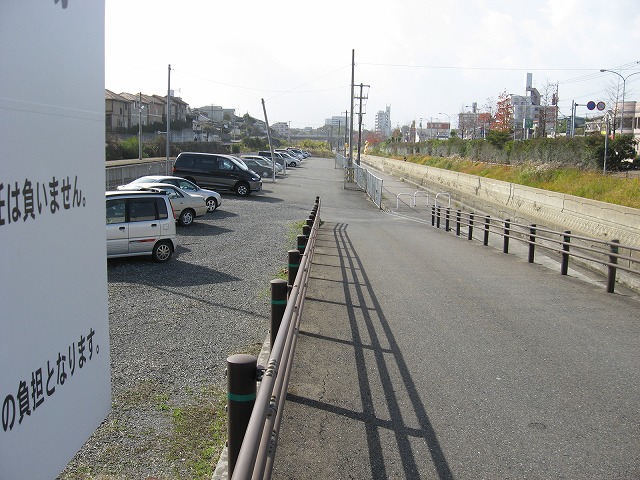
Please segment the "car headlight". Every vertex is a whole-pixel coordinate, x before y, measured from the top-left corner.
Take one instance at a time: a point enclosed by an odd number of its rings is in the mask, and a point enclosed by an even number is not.
[[[260,179],[260,177],[258,176],[253,176],[252,179],[254,181],[259,181]]]

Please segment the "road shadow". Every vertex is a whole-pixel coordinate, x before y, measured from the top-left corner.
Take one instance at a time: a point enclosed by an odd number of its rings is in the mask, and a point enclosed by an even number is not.
[[[334,426],[322,424],[322,431],[342,432],[345,437],[350,430],[356,437],[344,443],[344,449],[361,441],[368,452],[368,458],[351,459],[357,465],[350,478],[358,478],[357,467],[370,478],[396,478],[399,473],[405,478],[422,478],[426,473],[442,480],[454,478],[403,354],[369,279],[364,266],[347,232],[347,223],[325,224],[322,230],[331,229],[332,235],[326,235],[317,243],[311,273],[311,282],[317,282],[322,287],[309,293],[305,308],[319,312],[320,327],[312,324],[306,329],[304,317],[300,334],[316,351],[333,358],[328,361],[321,360],[312,370],[326,370],[323,379],[304,379],[307,383],[290,389],[287,399],[305,407],[305,416],[325,418],[324,422],[338,422]],[[322,381],[322,393],[316,396],[313,392]],[[340,384],[328,384],[331,378],[341,378]],[[358,393],[359,401],[344,398]],[[356,422],[356,426],[346,427],[349,422]],[[326,457],[325,462],[330,464],[333,460]],[[333,449],[339,450],[340,446],[332,445]],[[308,388],[313,380],[314,387]]]

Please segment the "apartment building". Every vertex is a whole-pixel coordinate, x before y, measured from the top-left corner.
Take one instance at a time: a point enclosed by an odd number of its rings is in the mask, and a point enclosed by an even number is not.
[[[105,114],[106,132],[111,133],[139,125],[140,121],[144,125],[148,125],[165,122],[166,108],[166,96],[137,94],[133,94],[125,92],[118,94],[105,88]],[[189,105],[180,98],[171,96],[171,121],[185,121],[189,112]]]
[[[391,137],[392,130],[391,123],[390,110],[390,106],[386,106],[386,109],[383,111],[378,111],[375,116],[375,122],[374,131],[378,134],[382,136],[382,138],[387,139]]]

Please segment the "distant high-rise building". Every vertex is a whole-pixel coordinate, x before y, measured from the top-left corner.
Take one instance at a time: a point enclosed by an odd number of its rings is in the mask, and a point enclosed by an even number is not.
[[[390,106],[386,106],[386,110],[378,112],[375,117],[375,124],[374,131],[379,134],[385,138],[391,138],[391,125],[390,110]]]
[[[345,116],[334,116],[330,118],[325,119],[325,126],[329,126],[336,127],[336,130],[339,126],[343,131],[344,129],[346,124],[347,126],[349,121],[349,116],[347,115]]]

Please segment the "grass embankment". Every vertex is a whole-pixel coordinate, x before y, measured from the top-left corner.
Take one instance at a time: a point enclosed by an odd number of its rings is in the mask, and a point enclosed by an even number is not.
[[[584,171],[568,168],[550,168],[542,166],[530,165],[520,166],[496,165],[459,159],[426,157],[422,156],[410,156],[406,159],[415,163],[513,183],[557,192],[634,208],[640,208],[640,177],[626,178],[606,175],[593,171]]]

